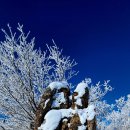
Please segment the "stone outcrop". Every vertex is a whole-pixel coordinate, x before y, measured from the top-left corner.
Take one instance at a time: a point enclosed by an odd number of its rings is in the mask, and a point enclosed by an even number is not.
[[[35,127],[34,130],[38,130],[38,126],[39,128],[44,121],[45,123],[44,119],[45,115],[51,110],[58,110],[56,111],[63,109],[69,110],[71,107],[72,111],[74,110],[87,108],[88,106],[89,93],[88,88],[85,88],[85,92],[82,96],[80,95],[79,97],[79,93],[74,91],[74,92],[70,97],[70,92],[69,87],[62,87],[59,89],[53,89],[53,90],[48,87],[47,88],[42,97],[37,110],[36,113],[34,127]],[[86,120],[84,124],[81,123],[80,117],[77,113],[73,113],[71,117],[66,117],[62,118],[59,124],[55,130],[78,130],[78,128],[83,126],[84,127],[79,129],[81,130],[96,130],[96,121],[95,117],[91,120]],[[42,130],[44,130],[43,128]]]
[[[54,90],[52,92],[51,89],[47,88],[43,95],[39,104],[36,112],[36,116],[34,124],[34,128],[35,126],[34,130],[35,130],[39,129],[37,128],[40,127],[44,119],[44,117],[46,114],[51,108],[52,102],[53,101],[52,98],[53,100]]]

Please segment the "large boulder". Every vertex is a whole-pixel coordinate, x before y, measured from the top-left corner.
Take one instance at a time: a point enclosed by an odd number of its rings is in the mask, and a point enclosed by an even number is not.
[[[77,130],[96,130],[96,123],[95,114],[95,110],[93,105],[89,105],[88,102],[89,96],[89,92],[87,84],[82,82],[76,86],[76,88],[70,97],[70,90],[67,83],[65,82],[52,82],[47,88],[42,97],[37,110],[36,113],[35,124],[35,128],[34,130]]]

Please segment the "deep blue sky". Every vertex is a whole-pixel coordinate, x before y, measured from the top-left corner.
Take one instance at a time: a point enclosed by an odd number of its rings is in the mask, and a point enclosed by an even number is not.
[[[45,43],[51,44],[51,39],[53,38],[59,47],[64,49],[64,55],[70,55],[73,60],[73,58],[79,63],[77,68],[80,72],[78,76],[74,78],[75,83],[79,82],[86,77],[91,77],[95,84],[98,80],[103,81],[107,79],[111,79],[111,85],[115,88],[114,91],[107,96],[107,100],[111,101],[127,94],[130,93],[130,2],[128,1],[114,0],[110,1],[102,0],[104,1],[96,0],[97,1],[89,0],[84,1],[80,0],[51,0],[53,1],[45,0],[15,0],[0,0],[0,28],[5,28],[8,22],[12,27],[16,27],[18,22],[23,23],[26,31],[31,30],[31,37],[36,36],[36,47],[41,47],[43,50],[45,47]],[[2,38],[2,33],[0,33],[0,37]]]

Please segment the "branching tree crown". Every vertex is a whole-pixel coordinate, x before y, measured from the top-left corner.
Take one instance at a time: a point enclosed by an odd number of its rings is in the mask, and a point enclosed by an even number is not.
[[[4,128],[9,128],[25,130],[26,129],[30,129],[30,128],[29,124],[34,120],[34,116],[41,94],[43,94],[45,86],[46,88],[50,82],[54,81],[58,81],[65,80],[67,81],[77,74],[77,71],[72,70],[77,64],[75,61],[70,59],[70,57],[66,57],[62,55],[62,51],[57,47],[55,43],[51,46],[47,46],[48,51],[44,51],[38,50],[34,48],[35,44],[35,38],[31,39],[31,41],[28,40],[29,34],[30,33],[26,34],[23,32],[23,25],[18,24],[17,33],[13,33],[11,28],[8,24],[9,32],[2,29],[5,35],[5,40],[0,43],[0,100],[0,112],[7,116],[7,120],[5,117],[5,120],[1,122],[1,126]]]

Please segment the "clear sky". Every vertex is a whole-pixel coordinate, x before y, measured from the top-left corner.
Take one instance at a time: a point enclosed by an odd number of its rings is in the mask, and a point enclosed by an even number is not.
[[[64,55],[70,55],[72,59],[74,58],[78,63],[77,69],[80,71],[79,75],[73,79],[73,82],[77,83],[86,77],[90,77],[94,82],[107,80],[107,79],[111,80],[111,85],[116,89],[107,96],[107,101],[112,102],[116,97],[116,99],[129,93],[130,93],[130,1],[112,0],[101,0],[103,1],[97,0],[96,1],[90,0],[84,0],[86,1],[78,0],[51,0],[53,1],[45,0],[0,0],[0,28],[6,28],[6,24],[9,23],[13,28],[16,27],[18,22],[24,25],[26,31],[31,30],[31,37],[36,36],[36,47],[41,47],[43,50],[45,47],[45,43],[51,44],[51,39],[53,38],[59,47],[64,49]],[[3,34],[0,32],[0,38],[3,39]]]

